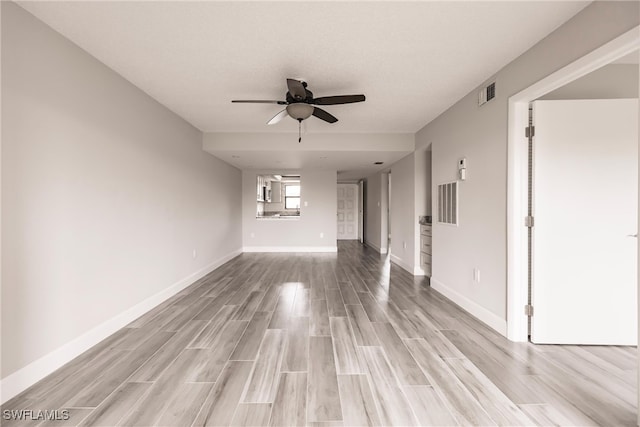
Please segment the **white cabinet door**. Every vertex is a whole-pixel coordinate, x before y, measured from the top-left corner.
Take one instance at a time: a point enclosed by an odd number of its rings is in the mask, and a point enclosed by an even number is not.
[[[635,345],[637,341],[637,239],[629,236],[637,233],[638,135],[638,101],[630,99],[604,100],[535,101],[534,106],[534,123],[535,127],[533,172],[534,176],[533,278],[532,295],[533,311],[531,340],[535,343]]]
[[[281,203],[282,201],[281,187],[281,183],[277,181],[272,181],[271,184],[271,202],[274,203]]]
[[[357,204],[358,184],[338,184],[337,193],[338,193],[337,206],[337,239],[342,240],[355,240],[358,236],[358,216],[357,212],[358,208]]]

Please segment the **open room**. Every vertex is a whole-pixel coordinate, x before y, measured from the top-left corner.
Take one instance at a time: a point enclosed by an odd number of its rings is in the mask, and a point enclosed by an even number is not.
[[[633,1],[307,1],[258,2],[242,1],[82,1],[0,1],[1,158],[0,417],[4,426],[257,426],[638,425],[638,260],[640,3]]]

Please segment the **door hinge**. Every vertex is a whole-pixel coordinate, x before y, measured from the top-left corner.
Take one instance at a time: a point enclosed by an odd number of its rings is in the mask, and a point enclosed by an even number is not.
[[[524,307],[525,315],[529,317],[532,317],[533,315],[533,306],[531,305],[525,305]]]
[[[533,228],[534,226],[534,217],[532,216],[529,216],[525,217],[525,226],[529,228]]]
[[[525,128],[525,137],[527,138],[531,138],[535,136],[535,126],[531,125],[530,125]]]

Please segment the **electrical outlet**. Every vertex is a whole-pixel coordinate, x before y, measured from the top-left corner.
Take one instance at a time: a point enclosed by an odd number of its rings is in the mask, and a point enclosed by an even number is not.
[[[253,238],[255,237],[255,233],[250,233],[250,237]]]
[[[407,247],[406,241],[403,241],[403,249],[406,249]]]
[[[320,238],[324,238],[324,234],[322,231],[320,234]]]
[[[195,250],[194,248],[192,253],[193,259],[196,259],[197,255],[197,253],[196,248]]]
[[[480,272],[479,268],[474,268],[473,275],[473,279],[476,283],[480,283]]]

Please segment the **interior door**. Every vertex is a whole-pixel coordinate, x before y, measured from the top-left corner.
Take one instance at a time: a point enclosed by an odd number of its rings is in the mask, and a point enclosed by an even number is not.
[[[358,228],[357,213],[357,184],[338,184],[337,217],[337,239],[342,240],[353,240],[357,239]]]
[[[532,300],[533,310],[531,339],[533,343],[632,345],[637,344],[637,248],[636,244],[638,199],[638,101],[631,99],[612,100],[559,100],[534,102],[533,113],[535,129],[533,163],[533,200],[534,216],[532,262]]]

